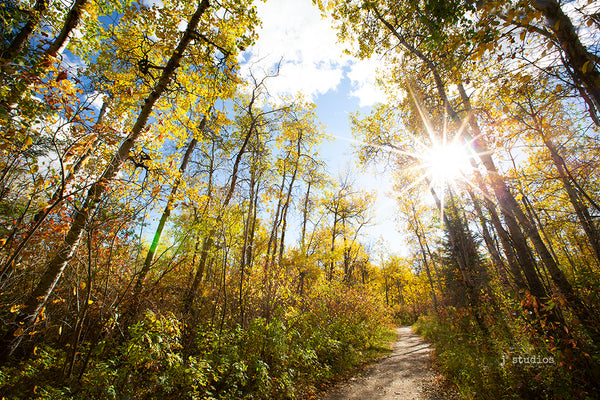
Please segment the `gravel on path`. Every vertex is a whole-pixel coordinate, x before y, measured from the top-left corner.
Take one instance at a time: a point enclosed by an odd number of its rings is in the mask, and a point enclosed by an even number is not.
[[[335,386],[324,396],[322,400],[369,400],[373,399],[392,400],[459,400],[460,396],[449,388],[442,386],[443,378],[431,367],[431,347],[417,334],[412,331],[411,326],[397,328],[398,339],[393,345],[391,354],[365,369],[361,374]]]

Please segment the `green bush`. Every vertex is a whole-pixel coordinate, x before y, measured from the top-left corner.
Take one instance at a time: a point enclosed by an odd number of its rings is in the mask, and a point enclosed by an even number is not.
[[[433,342],[435,349],[436,361],[444,373],[457,388],[465,399],[580,399],[590,398],[577,389],[574,378],[577,372],[562,365],[563,359],[560,353],[550,348],[543,342],[530,343],[527,336],[516,331],[512,337],[507,337],[492,328],[489,337],[484,337],[473,325],[467,316],[453,310],[451,314],[440,316],[424,316],[419,318],[413,327],[419,334]],[[518,356],[527,357],[532,356],[554,361],[550,363],[524,363],[517,360]]]
[[[208,363],[191,357],[184,362],[179,351],[180,347],[181,324],[172,314],[158,315],[152,312],[147,312],[143,320],[129,328],[129,339],[120,345],[113,353],[112,358],[93,362],[81,379],[81,387],[76,396],[82,399],[96,398],[105,399],[127,398],[134,399],[151,399],[173,398],[174,393],[185,398],[196,399],[208,382],[211,371]]]
[[[24,399],[47,400],[68,398],[68,390],[56,385],[61,375],[61,371],[66,356],[65,352],[54,349],[49,346],[39,346],[34,349],[32,358],[22,361],[15,365],[1,368],[0,371],[0,397],[8,399]]]
[[[11,368],[4,368],[0,374],[0,382],[7,399],[128,399],[132,400],[153,399],[227,400],[242,399],[292,399],[304,394],[314,392],[316,387],[335,377],[346,373],[359,363],[363,362],[390,340],[389,313],[377,296],[362,288],[350,288],[337,284],[321,283],[308,296],[289,299],[278,308],[270,319],[254,318],[245,329],[237,325],[227,326],[199,325],[195,327],[195,340],[184,356],[181,341],[183,325],[174,314],[147,312],[142,320],[129,328],[127,339],[119,342],[116,338],[108,338],[97,346],[81,380],[59,383],[66,354],[48,347],[38,349],[34,357]],[[80,349],[89,349],[89,344],[83,343]]]

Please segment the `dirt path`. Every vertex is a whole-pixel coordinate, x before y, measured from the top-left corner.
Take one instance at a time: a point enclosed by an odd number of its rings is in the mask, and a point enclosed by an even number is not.
[[[458,395],[442,387],[438,374],[430,366],[430,359],[431,347],[409,327],[402,327],[397,329],[399,334],[397,342],[393,346],[392,354],[365,369],[360,375],[340,384],[332,389],[322,400],[368,400],[372,399],[395,400],[426,400],[459,399]]]

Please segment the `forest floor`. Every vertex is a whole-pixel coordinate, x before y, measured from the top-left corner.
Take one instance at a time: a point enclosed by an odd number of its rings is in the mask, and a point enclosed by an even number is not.
[[[322,400],[367,400],[371,399],[394,400],[460,400],[458,393],[445,385],[443,377],[433,368],[431,356],[432,350],[430,344],[426,342],[417,334],[412,331],[411,327],[406,326],[397,328],[398,338],[392,347],[392,353],[366,368],[356,376],[334,386],[323,396]]]

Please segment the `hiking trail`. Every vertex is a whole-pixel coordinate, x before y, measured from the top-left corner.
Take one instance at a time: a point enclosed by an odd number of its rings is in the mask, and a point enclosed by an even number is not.
[[[324,395],[323,400],[368,400],[372,399],[393,400],[459,400],[460,396],[450,388],[443,387],[441,375],[432,368],[430,355],[432,351],[430,344],[426,342],[408,326],[397,328],[398,338],[392,347],[393,352],[375,363],[367,367],[357,376],[351,378],[334,386]]]

